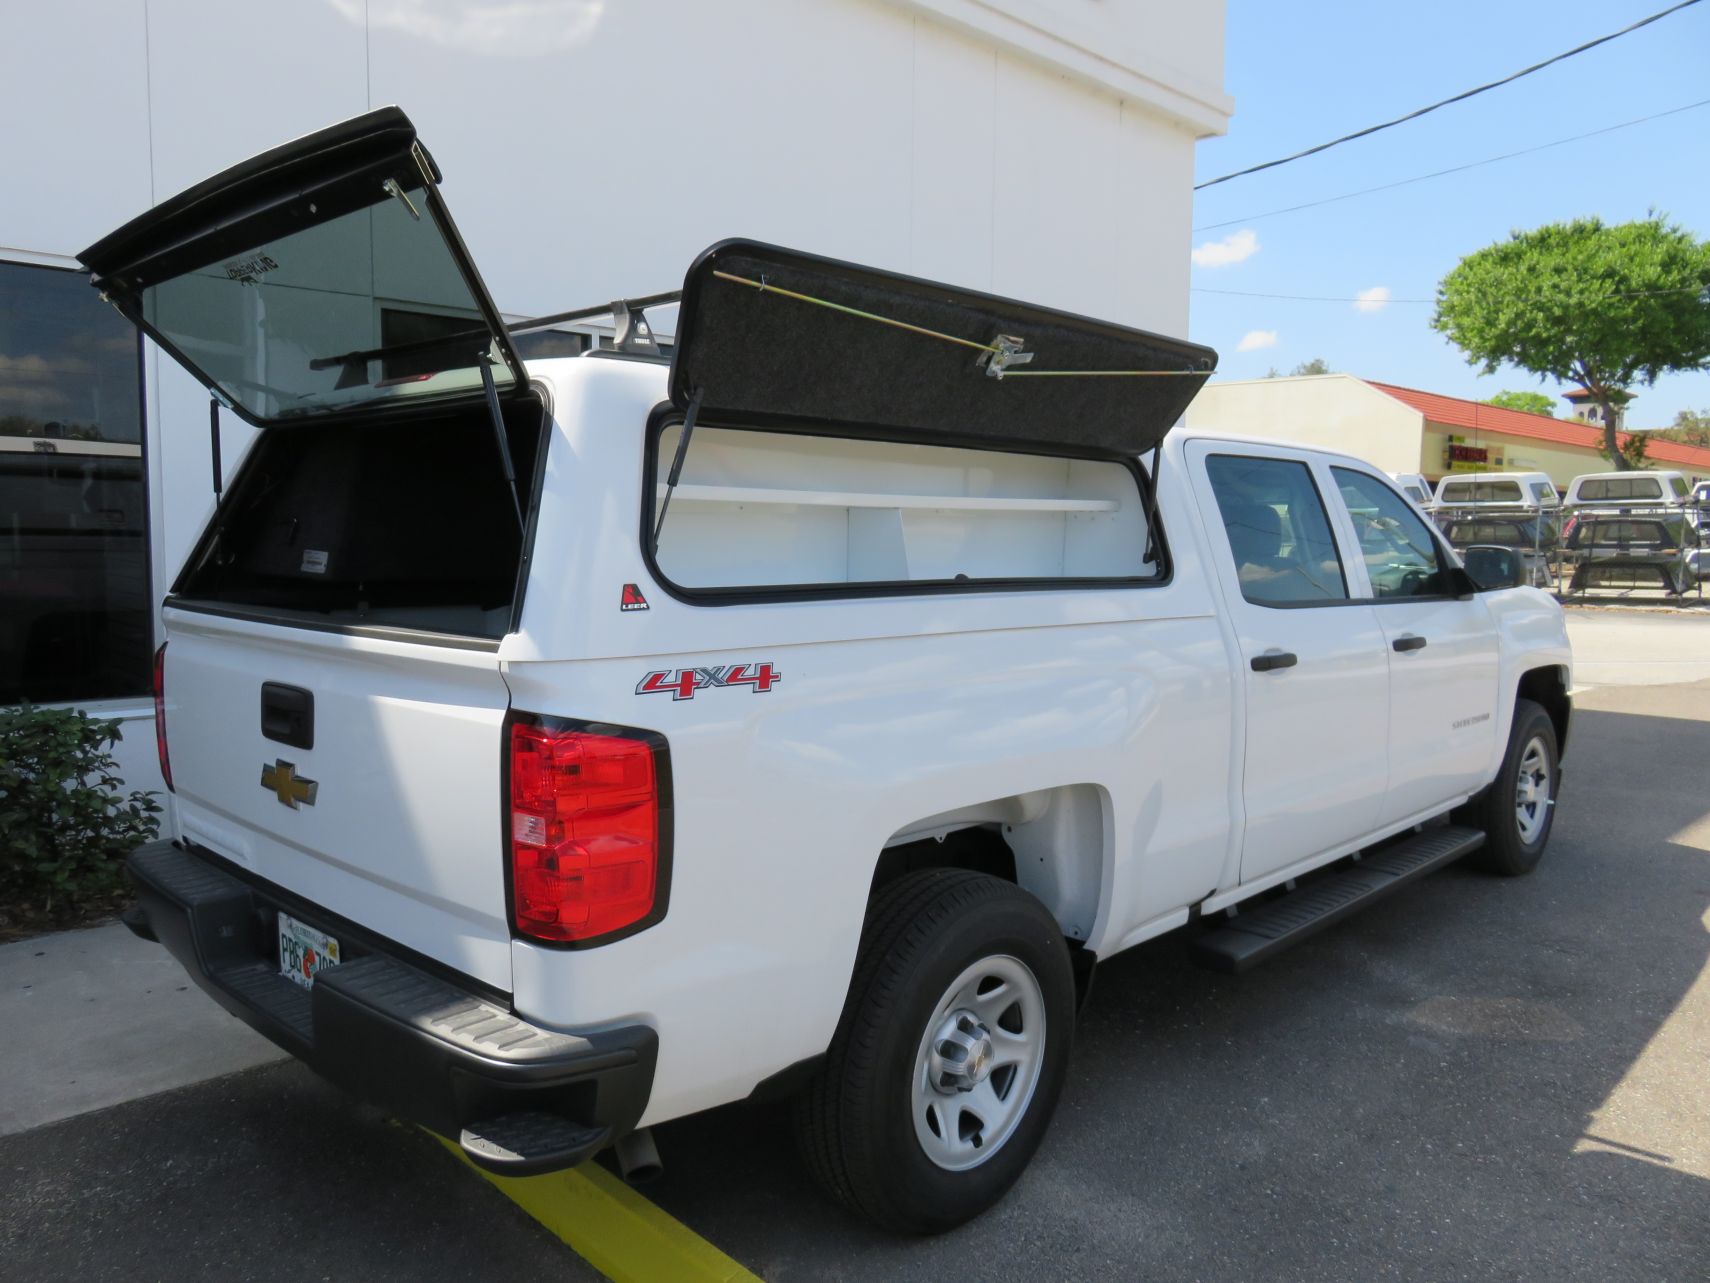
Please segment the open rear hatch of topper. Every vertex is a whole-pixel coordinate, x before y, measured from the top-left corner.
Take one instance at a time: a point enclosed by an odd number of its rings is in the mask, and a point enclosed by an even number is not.
[[[796,428],[818,425],[838,434],[1077,454],[1132,455],[1155,449],[1215,368],[1216,353],[1205,347],[1081,316],[750,241],[731,239],[706,249],[692,265],[685,281],[671,375],[671,400],[706,421]]]
[[[89,247],[80,256],[102,293],[246,420],[265,427],[356,409],[388,409],[483,396],[489,376],[499,394],[520,385],[522,365],[437,189],[440,173],[402,110],[386,107],[313,133],[251,158],[171,198]]]

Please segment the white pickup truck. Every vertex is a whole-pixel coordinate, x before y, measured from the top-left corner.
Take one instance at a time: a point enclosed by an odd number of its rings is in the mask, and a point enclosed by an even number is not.
[[[170,199],[83,253],[98,288],[258,433],[166,601],[156,691],[160,761],[175,792],[173,839],[135,853],[133,930],[166,945],[216,1001],[339,1084],[451,1139],[489,1170],[524,1174],[570,1166],[614,1145],[631,1164],[653,1124],[742,1099],[792,1096],[807,1163],[833,1195],[887,1227],[932,1232],[968,1219],[1003,1196],[1039,1143],[1065,1080],[1077,1007],[1098,960],[1181,928],[1207,963],[1234,971],[1463,854],[1509,876],[1532,870],[1547,844],[1570,714],[1571,657],[1557,603],[1532,588],[1483,589],[1384,474],[1346,455],[1169,431],[1215,361],[1208,349],[1084,318],[745,241],[716,244],[689,269],[669,360],[636,307],[622,304],[507,327],[468,261],[409,120],[388,108],[286,145]],[[517,349],[543,332],[586,353],[524,362]],[[617,334],[600,344],[564,328],[609,311]]]

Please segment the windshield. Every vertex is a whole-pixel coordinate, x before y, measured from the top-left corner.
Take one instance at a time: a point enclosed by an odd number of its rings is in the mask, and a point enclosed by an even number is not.
[[[375,180],[377,203],[259,244],[142,290],[143,318],[255,419],[283,419],[340,409],[353,403],[441,395],[479,387],[482,360],[492,358],[494,379],[502,389],[516,378],[501,359],[473,292],[442,232],[420,181]]]

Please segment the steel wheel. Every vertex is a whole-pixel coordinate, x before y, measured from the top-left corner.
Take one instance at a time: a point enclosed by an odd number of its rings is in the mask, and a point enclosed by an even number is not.
[[[966,1171],[987,1161],[1012,1136],[1031,1102],[1043,1065],[1046,1034],[1045,1003],[1038,980],[1027,966],[1013,956],[996,955],[970,965],[954,980],[936,1004],[919,1044],[911,1086],[914,1132],[924,1152],[934,1165],[948,1171]]]
[[[1522,843],[1529,845],[1537,841],[1545,828],[1551,804],[1551,774],[1549,753],[1541,737],[1535,735],[1526,744],[1521,754],[1516,778],[1515,801],[1515,815],[1518,834]]]

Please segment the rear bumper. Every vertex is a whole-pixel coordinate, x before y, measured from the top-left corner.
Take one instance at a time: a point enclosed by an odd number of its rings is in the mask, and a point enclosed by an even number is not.
[[[312,910],[277,902],[270,891],[204,856],[163,841],[140,848],[126,861],[145,921],[127,921],[133,931],[159,940],[220,1005],[336,1084],[401,1118],[461,1142],[470,1159],[491,1170],[518,1175],[573,1166],[634,1128],[649,1098],[657,1052],[657,1034],[640,1025],[575,1034],[535,1027],[497,1002],[355,940],[341,940],[346,958],[305,990],[279,974],[276,917],[280,908],[314,922]],[[527,1136],[528,1144],[495,1145],[490,1137]]]

